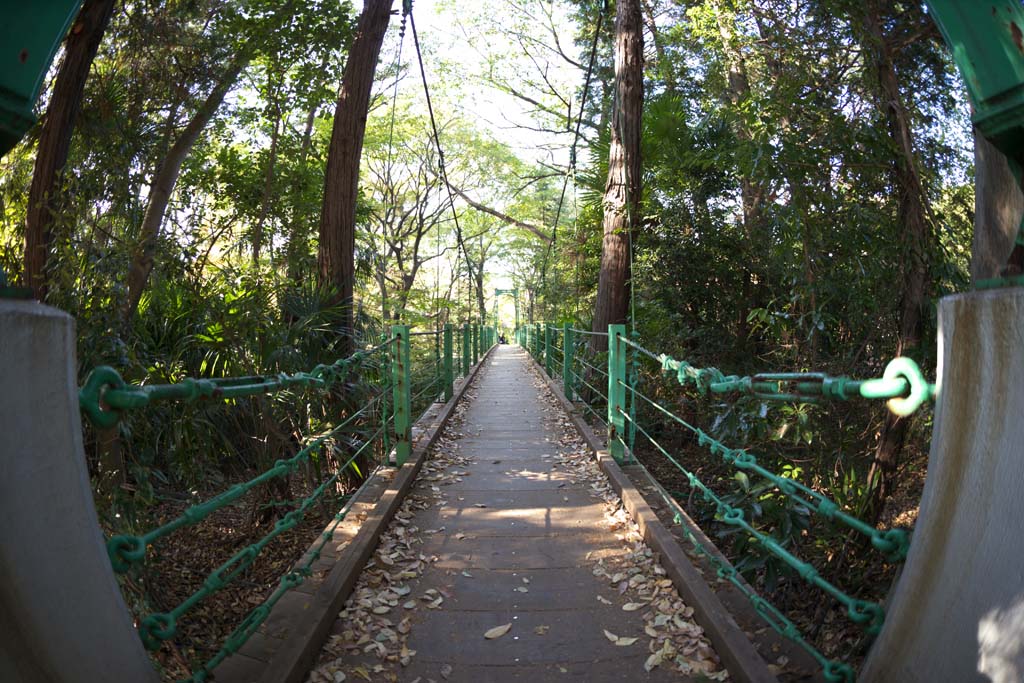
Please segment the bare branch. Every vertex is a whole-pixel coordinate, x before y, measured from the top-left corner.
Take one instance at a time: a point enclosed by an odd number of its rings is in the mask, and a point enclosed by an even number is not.
[[[475,201],[468,196],[459,188],[454,185],[450,188],[473,208],[484,213],[491,215],[498,218],[504,222],[527,230],[549,244],[553,240],[539,227],[535,225],[521,221],[490,207],[488,207]]]

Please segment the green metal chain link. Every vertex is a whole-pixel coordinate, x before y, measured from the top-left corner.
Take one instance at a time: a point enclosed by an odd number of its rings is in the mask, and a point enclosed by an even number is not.
[[[873,547],[886,555],[889,562],[899,562],[905,559],[909,546],[909,539],[905,531],[898,529],[880,530],[845,512],[835,503],[826,497],[794,479],[779,476],[759,465],[755,455],[743,449],[731,449],[701,430],[675,415],[642,393],[636,391],[635,395],[697,436],[699,445],[707,448],[726,463],[738,469],[751,471],[772,482],[784,495],[831,521],[836,521],[869,538]]]
[[[852,668],[846,663],[830,660],[804,638],[798,627],[770,602],[755,592],[740,576],[737,570],[717,555],[706,548],[683,520],[678,510],[674,517],[674,521],[697,552],[707,558],[719,577],[730,582],[753,606],[755,610],[768,624],[775,631],[798,645],[810,654],[822,666],[824,679],[832,683],[852,683],[855,677]],[[677,509],[679,503],[663,491],[658,491],[671,509]]]
[[[692,472],[683,466],[674,458],[637,423],[637,429],[682,472],[687,479],[690,487],[700,492],[705,501],[714,504],[716,511],[716,518],[728,524],[742,529],[755,539],[767,550],[793,569],[802,579],[827,593],[846,607],[848,618],[853,622],[864,627],[869,634],[875,635],[880,631],[884,618],[884,609],[876,603],[853,598],[819,575],[816,569],[810,564],[799,559],[783,547],[778,541],[755,528],[746,520],[742,509],[731,506],[715,493]]]
[[[629,344],[660,362],[663,371],[674,375],[681,386],[692,385],[702,396],[711,393],[744,393],[766,401],[796,401],[815,404],[823,400],[847,400],[857,397],[868,399],[886,399],[890,410],[899,416],[908,416],[937,395],[936,385],[928,383],[916,362],[907,357],[898,357],[887,365],[882,378],[855,380],[844,376],[833,377],[823,373],[762,373],[752,376],[726,375],[715,367],[701,368],[663,354],[653,355],[634,341],[624,340]]]
[[[258,541],[242,549],[208,575],[199,589],[169,612],[148,615],[139,625],[140,636],[146,649],[157,650],[164,641],[174,638],[177,634],[177,622],[192,608],[239,577],[257,558],[265,547],[282,534],[296,527],[312,507],[338,480],[343,472],[386,431],[382,426],[373,436],[363,443],[335,473],[319,485],[302,503],[297,509],[290,512],[277,522],[271,531]],[[303,566],[284,575],[278,588],[267,601],[252,611],[226,640],[218,654],[192,677],[194,681],[205,681],[209,673],[226,657],[238,651],[266,618],[274,604],[287,591],[301,584],[311,573],[312,564],[318,560],[324,547],[333,537],[334,532],[347,513],[348,506],[335,516],[331,528],[321,534],[321,541]]]
[[[382,393],[328,432],[317,438],[291,458],[276,461],[274,466],[252,479],[234,486],[206,501],[189,507],[178,517],[142,535],[117,535],[110,538],[107,544],[108,555],[116,572],[121,573],[127,572],[132,566],[144,560],[147,548],[158,540],[183,527],[197,524],[216,511],[230,504],[258,486],[293,472],[328,440],[339,433],[355,419],[366,412],[388,392],[386,388]]]
[[[114,368],[107,366],[96,367],[89,374],[79,392],[80,407],[92,424],[100,428],[109,428],[116,425],[125,411],[145,408],[155,401],[181,401],[190,402],[202,399],[231,399],[277,392],[291,388],[314,388],[324,391],[346,378],[352,372],[362,367],[376,351],[358,351],[349,357],[330,364],[319,364],[309,372],[285,373],[270,375],[209,379],[189,378],[173,384],[128,385]]]

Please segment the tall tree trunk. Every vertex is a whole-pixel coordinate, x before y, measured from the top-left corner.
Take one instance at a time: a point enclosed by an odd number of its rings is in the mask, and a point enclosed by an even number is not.
[[[617,4],[615,32],[615,93],[612,109],[609,167],[603,202],[603,235],[601,265],[593,319],[593,331],[606,333],[608,324],[624,323],[628,316],[631,284],[630,259],[630,234],[638,222],[641,193],[641,126],[643,102],[643,34],[639,0],[619,0]],[[605,336],[594,335],[591,342],[596,351],[607,347]]]
[[[127,280],[127,299],[122,310],[122,319],[127,323],[134,316],[153,267],[153,262],[160,230],[170,198],[173,193],[182,165],[202,132],[213,117],[227,93],[249,61],[249,55],[238,55],[229,65],[219,81],[171,146],[155,174],[150,187],[148,200],[140,231],[140,239],[132,258]]]
[[[346,336],[351,336],[355,269],[354,259],[355,239],[355,222],[360,161],[372,86],[383,39],[389,22],[392,0],[366,0],[356,28],[356,34],[346,63],[336,108],[331,140],[328,153],[319,237],[318,272],[321,286],[330,288],[334,297],[345,306],[341,327]],[[342,345],[343,354],[348,349]]]
[[[68,157],[72,135],[79,110],[85,84],[99,45],[111,18],[117,0],[85,0],[66,41],[64,53],[40,133],[27,209],[24,260],[24,283],[33,289],[34,295],[38,300],[45,300],[48,287],[47,265],[52,251],[54,217],[60,204],[61,176]]]
[[[1012,262],[1011,255],[1015,250],[1015,241],[1024,211],[1024,195],[1003,154],[975,128],[974,143],[975,171],[976,175],[974,230],[970,271],[972,281],[1001,277],[1008,262],[1019,268],[1022,264]]]
[[[867,47],[877,72],[879,106],[896,153],[891,170],[892,182],[897,194],[898,219],[901,226],[901,248],[903,256],[900,322],[896,353],[902,355],[915,351],[921,344],[929,273],[927,205],[923,182],[916,164],[912,128],[908,111],[902,97],[891,44],[884,32],[878,0],[874,0],[866,5]],[[869,477],[874,486],[869,515],[876,522],[897,484],[897,471],[910,420],[888,414],[883,423]]]

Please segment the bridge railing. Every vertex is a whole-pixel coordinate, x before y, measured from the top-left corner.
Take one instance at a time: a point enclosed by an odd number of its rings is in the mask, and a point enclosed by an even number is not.
[[[888,365],[882,378],[860,380],[817,373],[763,373],[752,376],[727,375],[713,367],[701,367],[649,350],[627,334],[624,325],[609,325],[607,352],[591,353],[589,341],[596,333],[563,325],[533,324],[519,329],[517,339],[552,379],[561,377],[564,394],[606,432],[609,452],[621,464],[634,464],[638,435],[642,449],[663,458],[680,472],[690,488],[689,500],[696,496],[713,511],[715,520],[747,536],[750,542],[792,570],[802,580],[841,604],[848,619],[861,628],[868,639],[879,633],[884,621],[884,608],[877,602],[857,598],[821,575],[817,569],[762,526],[730,497],[716,492],[675,454],[637,412],[646,414],[684,429],[719,462],[740,474],[751,489],[785,497],[826,524],[845,528],[847,532],[863,537],[889,563],[904,561],[910,542],[905,531],[898,529],[881,530],[864,522],[815,489],[791,476],[780,476],[762,465],[753,452],[728,446],[644,393],[639,386],[641,365],[703,395],[748,394],[765,401],[817,403],[825,400],[884,399],[892,411],[907,416],[937,393],[912,360],[898,357]],[[779,608],[757,593],[735,568],[701,542],[677,514],[676,521],[696,552],[708,559],[720,578],[733,584],[772,628],[807,651],[822,668],[825,680],[850,682],[855,673],[848,663],[826,657]],[[660,493],[672,509],[681,509],[679,500],[662,487]],[[603,404],[604,413],[594,403]],[[760,484],[748,483],[755,477]]]
[[[284,479],[313,462],[324,475],[300,501],[274,501],[292,507],[261,538],[234,553],[207,576],[193,593],[170,609],[141,616],[137,629],[145,647],[152,652],[179,635],[179,625],[202,603],[243,576],[270,544],[298,526],[312,509],[323,506],[336,511],[310,551],[280,577],[278,586],[261,604],[251,610],[221,644],[217,653],[192,672],[192,681],[204,681],[223,660],[240,649],[251,638],[281,598],[312,575],[312,568],[348,513],[351,497],[342,493],[345,475],[365,478],[380,465],[404,465],[411,452],[411,427],[415,418],[434,402],[451,400],[455,378],[466,375],[494,340],[493,328],[467,323],[459,336],[451,323],[440,329],[412,332],[408,326],[395,324],[380,342],[359,350],[348,357],[303,372],[205,379],[187,378],[173,384],[129,384],[114,369],[106,366],[94,368],[78,392],[82,412],[96,428],[113,428],[127,412],[141,410],[160,402],[217,401],[231,403],[241,398],[286,392],[317,391],[329,398],[360,380],[367,394],[334,425],[308,441],[291,457],[280,459],[262,473],[186,508],[181,514],[141,534],[115,534],[106,541],[112,568],[119,574],[129,573],[154,560],[153,548],[174,533],[196,525],[269,482]]]

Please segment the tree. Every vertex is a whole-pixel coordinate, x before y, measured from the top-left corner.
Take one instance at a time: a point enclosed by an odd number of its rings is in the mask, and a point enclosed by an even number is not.
[[[72,138],[85,84],[100,43],[110,21],[116,0],[85,0],[66,41],[64,53],[40,133],[35,165],[29,195],[26,219],[24,262],[24,281],[33,291],[37,300],[45,300],[48,287],[47,266],[52,248],[54,220],[60,208],[61,176],[68,158]]]
[[[625,323],[629,311],[630,289],[630,234],[639,221],[641,192],[641,162],[640,153],[643,100],[643,32],[639,0],[619,0],[616,9],[615,38],[615,94],[612,109],[608,173],[603,202],[604,217],[601,268],[593,318],[593,331],[598,332],[606,331],[609,324]],[[605,337],[596,335],[591,338],[594,349],[606,345]]]
[[[928,202],[918,164],[910,115],[902,93],[893,52],[893,38],[884,28],[884,18],[877,0],[865,4],[864,14],[865,44],[877,76],[878,91],[877,100],[882,117],[886,124],[894,153],[891,168],[892,184],[897,194],[898,214],[901,226],[902,278],[899,330],[896,347],[896,355],[912,354],[921,344],[927,312],[930,261]],[[881,515],[882,507],[895,488],[899,458],[906,440],[910,419],[888,414],[883,424],[869,477],[874,486],[873,515],[876,520]],[[907,21],[918,17],[903,14],[900,18]],[[919,21],[932,23],[928,16],[920,16]]]
[[[227,66],[216,84],[196,110],[163,159],[154,176],[149,189],[149,196],[140,231],[139,241],[133,255],[126,283],[127,294],[122,313],[123,320],[127,323],[134,316],[153,267],[158,238],[170,198],[174,191],[183,163],[242,71],[248,63],[250,56],[246,51],[234,56]]]
[[[342,322],[342,331],[351,335],[355,269],[354,258],[359,169],[371,93],[379,55],[390,17],[392,0],[367,0],[359,18],[353,43],[349,53],[337,102],[333,128],[327,159],[319,237],[318,271],[321,287],[329,289],[332,296],[347,309]]]

